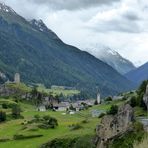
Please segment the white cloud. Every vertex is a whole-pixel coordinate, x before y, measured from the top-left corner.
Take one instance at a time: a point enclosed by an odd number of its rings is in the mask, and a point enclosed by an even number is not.
[[[148,4],[146,0],[113,0],[114,3],[108,3],[110,0],[63,0],[16,0],[1,0],[12,7],[17,12],[27,18],[41,18],[48,26],[51,29],[65,42],[79,47],[86,47],[90,44],[104,44],[113,48],[123,55],[123,56],[128,58],[137,64],[137,62],[142,64],[148,60],[148,24]]]

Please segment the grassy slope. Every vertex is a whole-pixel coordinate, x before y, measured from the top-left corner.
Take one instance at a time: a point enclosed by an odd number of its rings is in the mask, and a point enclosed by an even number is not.
[[[48,93],[52,93],[55,97],[55,95],[60,95],[61,93],[65,96],[73,96],[74,94],[78,94],[81,92],[77,90],[71,90],[57,89],[47,89],[44,87],[40,86],[39,88],[38,86],[38,90],[41,92],[44,92],[50,94]]]
[[[46,142],[55,138],[67,137],[71,137],[87,135],[93,135],[95,134],[94,130],[96,126],[100,121],[100,120],[101,119],[89,117],[89,122],[85,124],[82,124],[83,128],[78,130],[72,131],[69,130],[68,126],[75,123],[80,123],[86,118],[84,118],[77,114],[73,115],[62,115],[62,113],[60,112],[50,112],[52,111],[44,112],[39,112],[35,111],[35,108],[30,105],[22,103],[20,104],[24,111],[23,113],[22,113],[25,118],[26,119],[12,120],[2,124],[0,124],[0,138],[3,138],[8,137],[12,138],[14,134],[23,134],[27,135],[38,134],[43,134],[44,136],[39,138],[23,140],[13,141],[6,142],[4,143],[0,143],[0,148],[2,147],[8,148],[12,146],[13,144],[13,148],[21,148],[19,147],[28,148],[35,148],[40,146],[41,144]],[[44,130],[40,129],[37,131],[31,131],[21,130],[22,127],[21,124],[24,120],[28,120],[32,118],[32,117],[37,114],[42,115],[50,115],[57,118],[58,120],[59,126],[55,129]],[[94,109],[96,109],[105,110],[109,108],[111,104],[107,104],[109,105],[101,105],[95,106],[86,111],[85,111],[80,112],[86,115],[89,115],[91,110]],[[119,104],[122,102],[117,102],[113,102]]]

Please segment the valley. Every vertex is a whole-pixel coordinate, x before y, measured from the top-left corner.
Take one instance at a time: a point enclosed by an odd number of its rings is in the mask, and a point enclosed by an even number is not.
[[[140,48],[142,52],[146,48],[145,39],[138,34],[141,29],[133,30],[133,26],[137,27],[139,19],[138,11],[134,13],[129,9],[130,7],[123,1],[114,6],[113,1],[106,5],[107,1],[82,1],[84,0],[66,1],[49,1],[44,2],[38,1],[19,1],[15,0],[12,2],[6,0],[5,2],[13,5],[16,10],[3,3],[4,0],[0,0],[0,148],[147,148],[148,134],[148,64],[144,51],[142,59],[138,53]],[[147,62],[138,68],[134,64],[138,59]],[[129,20],[132,25],[131,31],[128,22]],[[108,7],[114,7],[114,9],[107,10]],[[110,26],[107,30],[106,22]],[[103,26],[100,28],[94,28],[96,24],[97,27]],[[32,5],[34,11],[31,15],[32,9]],[[145,4],[142,10],[146,9]],[[117,47],[122,48],[116,51]],[[26,7],[26,3],[30,4]],[[58,15],[62,15],[59,19]],[[72,45],[78,45],[77,47]]]

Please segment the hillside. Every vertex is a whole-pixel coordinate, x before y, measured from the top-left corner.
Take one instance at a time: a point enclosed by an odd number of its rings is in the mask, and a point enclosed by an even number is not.
[[[137,83],[139,85],[142,81],[147,80],[148,80],[148,62],[138,68],[134,70],[129,72],[130,73],[125,74],[125,75],[127,78],[135,83]]]
[[[97,45],[93,46],[89,48],[85,49],[85,50],[90,52],[90,53],[98,58],[112,67],[119,72],[119,73],[124,74],[136,68],[132,62],[126,59],[119,54],[119,53],[108,47],[101,46]]]
[[[87,91],[90,95],[95,94],[98,86],[103,95],[109,95],[118,93],[133,88],[133,84],[117,72],[111,67],[93,56],[87,53],[82,51],[77,48],[66,44],[61,41],[56,34],[46,27],[42,20],[37,21],[37,20],[28,21],[26,20],[9,7],[3,4],[0,4],[0,54],[0,71],[6,75],[12,81],[14,73],[19,72],[21,75],[21,79],[26,83],[42,83],[49,87],[49,86],[54,85],[70,86],[75,87],[80,90]]]

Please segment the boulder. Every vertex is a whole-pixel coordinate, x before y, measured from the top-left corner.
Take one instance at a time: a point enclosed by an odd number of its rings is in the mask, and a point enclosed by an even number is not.
[[[97,126],[96,131],[98,137],[98,141],[97,148],[106,148],[106,143],[109,143],[107,142],[113,139],[113,138],[123,134],[128,131],[132,129],[132,123],[134,120],[134,113],[133,108],[128,104],[126,104],[119,107],[118,112],[117,114],[113,116],[114,115],[107,115],[102,118],[101,125]]]

